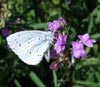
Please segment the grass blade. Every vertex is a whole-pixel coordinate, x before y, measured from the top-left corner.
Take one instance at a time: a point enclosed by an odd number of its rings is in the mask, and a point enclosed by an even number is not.
[[[32,70],[29,75],[29,76],[32,80],[37,86],[38,87],[46,87],[44,84],[39,78]]]

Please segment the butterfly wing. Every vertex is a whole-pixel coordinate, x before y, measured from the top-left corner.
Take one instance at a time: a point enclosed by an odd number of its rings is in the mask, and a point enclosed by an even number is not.
[[[26,45],[30,43],[32,40],[33,42],[33,40],[38,42],[38,39],[41,38],[39,37],[43,35],[43,32],[41,31],[23,31],[19,32],[12,34],[11,35],[7,37],[7,40],[8,44],[13,51],[16,52],[18,51],[19,53],[19,49],[22,48],[22,45]],[[37,44],[35,41],[33,44]]]
[[[48,48],[49,46],[49,40],[46,39],[45,34],[46,36],[48,32],[38,31],[32,30],[34,31],[24,31],[18,32],[7,37],[7,41],[9,46],[15,54],[17,54],[22,61],[30,65],[35,65],[39,63],[41,62],[39,61],[41,61],[44,54]]]
[[[30,65],[35,65],[41,62],[42,59],[45,53],[49,46],[49,42],[44,40],[44,41],[39,44],[36,46],[32,46],[31,49],[30,49],[26,47],[24,49],[20,50],[22,52],[18,54],[19,58],[24,62]]]

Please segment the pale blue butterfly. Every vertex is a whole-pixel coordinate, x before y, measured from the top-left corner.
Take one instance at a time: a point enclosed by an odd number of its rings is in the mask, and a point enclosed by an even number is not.
[[[11,34],[11,35],[7,37],[7,42],[9,46],[16,55],[18,55],[19,58],[25,63],[29,65],[34,65],[39,64],[42,60],[44,55],[45,57],[45,58],[47,61],[48,63],[50,59],[50,49],[49,51],[50,47],[50,43],[51,44],[53,40],[53,36],[52,32],[48,31],[47,31],[31,30],[29,31],[23,31],[17,32],[13,34]]]

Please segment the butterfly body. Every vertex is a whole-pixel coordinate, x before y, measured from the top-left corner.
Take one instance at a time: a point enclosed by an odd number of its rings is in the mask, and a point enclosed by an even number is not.
[[[32,30],[28,31],[22,31],[12,34],[11,35],[7,37],[7,42],[9,46],[15,54],[17,54],[20,59],[25,63],[29,65],[35,65],[41,62],[42,58],[43,58],[43,56],[48,54],[48,56],[46,56],[46,60],[49,61],[50,58],[49,53],[50,55],[49,51],[50,45],[51,44],[53,40],[53,36],[52,32],[48,31],[41,31],[35,30]]]

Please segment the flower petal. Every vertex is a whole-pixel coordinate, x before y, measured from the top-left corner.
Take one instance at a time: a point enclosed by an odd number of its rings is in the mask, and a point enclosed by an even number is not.
[[[91,40],[89,40],[85,43],[84,44],[89,47],[93,47],[93,44]]]
[[[74,50],[73,54],[75,57],[76,58],[80,58],[81,54],[81,51],[79,50]]]
[[[83,50],[81,50],[81,57],[84,58],[86,57],[86,52]]]

